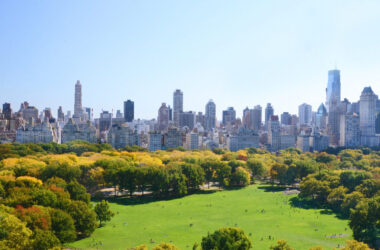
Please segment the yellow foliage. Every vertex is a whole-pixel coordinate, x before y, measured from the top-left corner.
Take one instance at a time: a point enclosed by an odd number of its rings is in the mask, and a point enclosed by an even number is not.
[[[16,184],[23,184],[29,187],[33,187],[40,186],[42,185],[42,181],[34,177],[28,176],[20,176],[16,178]]]

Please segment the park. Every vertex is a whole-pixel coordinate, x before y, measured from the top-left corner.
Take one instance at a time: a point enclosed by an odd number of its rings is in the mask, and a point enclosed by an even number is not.
[[[337,218],[335,214],[326,209],[307,209],[295,204],[292,200],[296,199],[296,194],[286,195],[283,190],[262,184],[255,184],[242,189],[222,190],[203,190],[198,193],[181,198],[166,200],[156,200],[149,198],[119,198],[110,200],[110,207],[116,213],[111,221],[96,230],[90,237],[68,244],[68,248],[91,249],[127,249],[144,244],[150,249],[161,242],[168,242],[174,244],[181,249],[192,249],[195,242],[201,243],[202,237],[222,227],[238,227],[244,230],[253,243],[253,249],[269,249],[271,245],[275,245],[277,240],[284,239],[295,249],[308,249],[315,246],[321,246],[325,249],[331,249],[344,246],[346,240],[352,239],[352,232],[348,225],[348,221]]]

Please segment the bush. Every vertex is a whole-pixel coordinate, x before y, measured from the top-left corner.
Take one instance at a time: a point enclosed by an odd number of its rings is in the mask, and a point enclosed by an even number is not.
[[[214,249],[223,250],[228,250],[233,249],[244,250],[249,249],[253,246],[250,240],[247,236],[242,229],[232,227],[232,228],[225,227],[218,230],[214,232],[214,233],[202,238],[202,242],[201,245],[203,250],[216,250]]]

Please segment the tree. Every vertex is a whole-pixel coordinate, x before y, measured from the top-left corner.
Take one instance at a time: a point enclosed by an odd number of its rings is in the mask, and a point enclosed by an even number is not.
[[[21,222],[16,216],[6,213],[0,212],[0,249],[26,249],[30,248],[32,231],[26,227],[25,223]]]
[[[219,183],[219,187],[223,186],[224,187],[228,186],[229,184],[229,177],[231,176],[231,172],[232,168],[224,162],[219,163],[221,164],[216,165],[216,169],[217,179]]]
[[[102,226],[102,222],[108,221],[112,220],[111,219],[114,215],[114,213],[110,210],[108,201],[103,200],[100,202],[98,202],[94,209],[94,212],[95,210],[97,216],[97,220],[99,220],[100,224],[100,226]]]
[[[77,234],[82,237],[86,237],[90,236],[93,231],[98,227],[96,218],[96,214],[87,204],[82,201],[71,201],[67,209],[67,211],[74,220],[75,222],[75,226]]]
[[[247,236],[242,229],[231,227],[232,228],[226,227],[215,231],[213,234],[209,234],[202,238],[201,246],[203,250],[212,250],[216,249],[221,250],[231,250],[229,249],[244,250],[252,248],[252,242]]]
[[[293,248],[291,248],[285,240],[278,240],[277,243],[277,245],[269,247],[271,248],[269,249],[276,250],[293,250]]]
[[[250,183],[250,175],[248,171],[241,167],[238,167],[234,173],[232,175],[231,179],[231,183],[238,186],[248,186]]]
[[[199,165],[195,164],[189,164],[188,163],[181,165],[182,171],[182,172],[186,177],[186,181],[187,189],[198,190],[200,185],[202,185],[204,181],[205,177],[205,173],[204,171]]]
[[[366,244],[362,242],[359,242],[355,240],[347,240],[344,248],[340,248],[340,250],[371,250],[371,248]]]
[[[342,186],[337,187],[339,188],[332,189],[330,193],[327,198],[327,200],[330,205],[332,209],[339,212],[341,209],[341,205],[343,202],[348,189]]]
[[[71,181],[67,186],[67,190],[70,194],[70,197],[72,200],[76,200],[85,202],[87,204],[91,203],[90,202],[90,196],[86,191],[85,187],[80,184],[76,181]]]
[[[55,236],[53,232],[49,231],[46,231],[38,229],[35,232],[34,230],[33,242],[32,247],[33,245],[33,249],[46,250],[48,250],[56,246],[58,246],[61,244],[60,243],[59,239]]]
[[[160,244],[154,247],[153,250],[178,250],[178,249],[174,244],[168,243],[160,243]]]
[[[247,166],[251,171],[253,176],[262,177],[265,175],[265,167],[262,161],[257,160],[253,159],[249,159],[246,164],[247,164]]]
[[[346,195],[345,196],[341,205],[341,210],[343,215],[347,217],[350,215],[351,208],[352,209],[354,209],[359,202],[364,199],[364,195],[361,193],[356,191]]]
[[[119,185],[120,189],[126,189],[130,192],[129,193],[131,197],[136,190],[137,188],[137,172],[136,167],[131,166],[127,166],[123,168],[122,168],[119,173],[120,177],[120,181]]]
[[[50,214],[52,223],[52,230],[55,235],[60,241],[62,243],[71,242],[75,240],[76,238],[76,233],[73,218],[67,213],[61,210],[57,209],[51,209],[49,210]]]
[[[367,200],[364,200],[360,202],[352,212],[351,212],[349,225],[353,231],[354,238],[357,240],[362,241],[371,245],[374,246],[376,242],[377,237],[379,237],[379,233],[380,229],[379,227],[380,223],[380,196]]]

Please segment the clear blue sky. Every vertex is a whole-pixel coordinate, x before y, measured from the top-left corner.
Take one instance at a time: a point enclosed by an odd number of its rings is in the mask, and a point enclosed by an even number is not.
[[[126,1],[99,1],[89,0],[57,1],[53,0],[19,1],[5,0],[0,2],[0,102],[11,102],[14,109],[18,110],[20,103],[25,100],[41,109],[51,106],[55,116],[58,105],[62,105],[65,112],[74,108],[74,83],[79,79],[83,86],[83,106],[93,107],[97,117],[101,110],[122,109],[123,100],[131,99],[135,101],[135,116],[141,118],[154,118],[162,101],[172,105],[172,94],[177,87],[184,91],[184,110],[204,111],[205,104],[212,98],[217,106],[217,115],[220,120],[222,110],[231,105],[235,108],[239,117],[246,106],[263,105],[271,101],[277,114],[284,111],[297,112],[299,104],[306,102],[313,105],[313,111],[324,100],[327,81],[327,71],[336,67],[341,70],[342,96],[356,102],[364,86],[371,85],[376,94],[380,94],[380,1],[375,0],[307,1],[303,0],[227,1],[216,0],[180,1]]]

